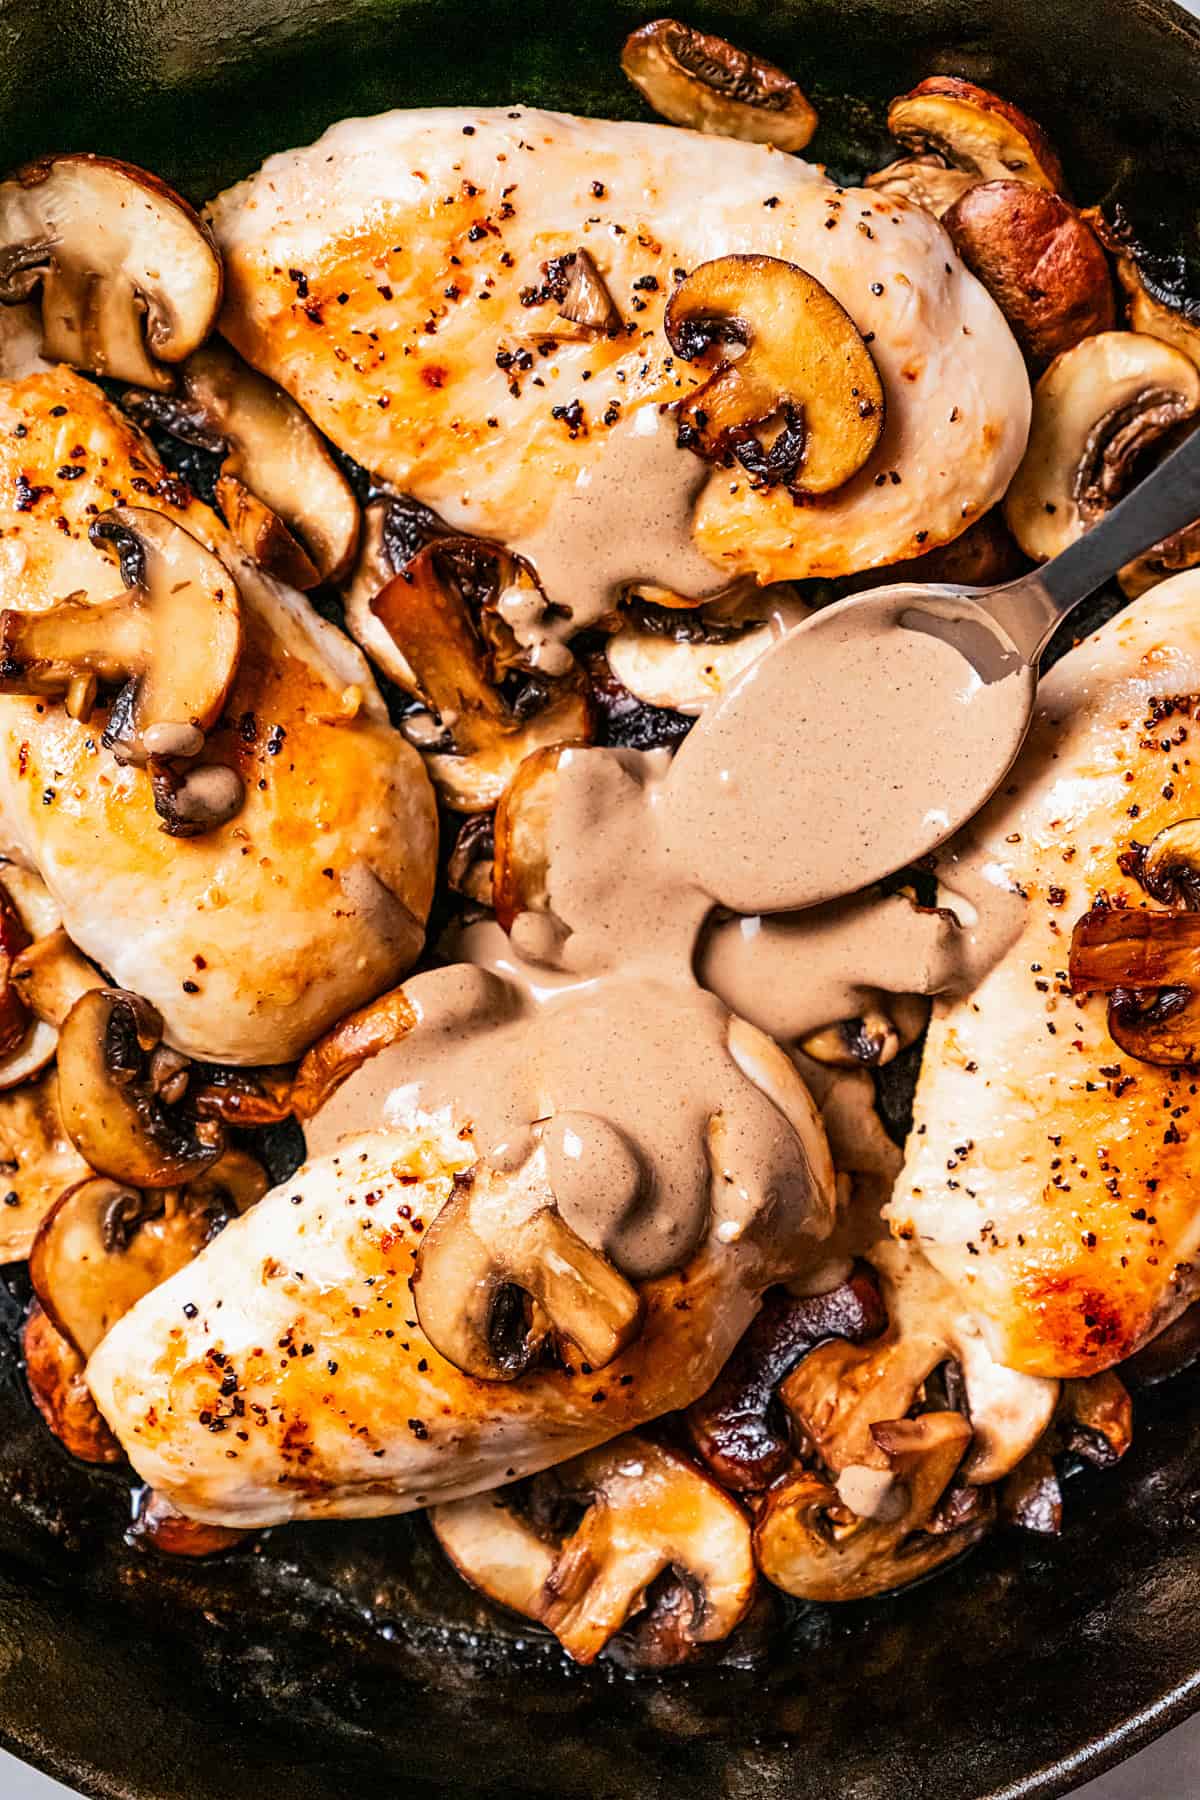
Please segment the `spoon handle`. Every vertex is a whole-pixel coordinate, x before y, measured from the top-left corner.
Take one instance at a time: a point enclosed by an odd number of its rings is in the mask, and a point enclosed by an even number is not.
[[[1097,524],[1042,568],[991,592],[985,604],[1032,663],[1038,657],[1057,625],[1080,603],[1129,562],[1165,538],[1200,519],[1200,429],[1170,455]]]

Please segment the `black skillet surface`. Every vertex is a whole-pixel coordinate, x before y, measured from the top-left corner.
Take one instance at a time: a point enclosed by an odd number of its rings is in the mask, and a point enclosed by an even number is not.
[[[570,1670],[543,1638],[491,1613],[443,1571],[421,1520],[289,1529],[211,1567],[158,1562],[124,1543],[130,1495],[124,1478],[71,1463],[34,1420],[13,1355],[20,1277],[0,1292],[0,1741],[88,1793],[127,1800],[258,1800],[272,1788],[295,1800],[420,1800],[436,1795],[634,1800],[717,1793],[739,1800],[968,1800],[1063,1793],[1189,1712],[1200,1681],[1200,1392],[1187,1375],[1139,1404],[1136,1444],[1119,1472],[1073,1484],[1066,1534],[1054,1544],[998,1535],[950,1573],[896,1598],[843,1610],[794,1607],[781,1618],[768,1660],[661,1680]],[[629,0],[512,4],[510,0],[72,0],[0,0],[0,162],[52,148],[92,148],[146,163],[197,199],[340,117],[400,105],[532,101],[598,115],[637,116],[615,61],[622,35],[650,12]],[[967,73],[1028,106],[1058,140],[1079,198],[1096,199],[1132,165],[1162,157],[1173,194],[1200,180],[1200,30],[1166,0],[705,0],[686,16],[745,42],[798,73],[822,114],[814,153],[847,174],[879,160],[885,100],[931,71]]]

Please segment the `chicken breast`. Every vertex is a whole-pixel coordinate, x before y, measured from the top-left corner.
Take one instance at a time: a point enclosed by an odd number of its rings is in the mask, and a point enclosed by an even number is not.
[[[39,872],[60,906],[68,933],[117,983],[149,997],[164,1015],[169,1042],[188,1054],[240,1063],[278,1062],[296,1057],[321,1030],[403,974],[420,949],[436,868],[436,819],[431,790],[417,755],[391,728],[362,655],[302,599],[249,564],[218,518],[167,475],[149,445],[94,384],[62,368],[0,384],[0,606],[35,611],[79,590],[96,602],[122,592],[118,568],[87,536],[92,518],[118,502],[167,513],[218,554],[237,579],[245,645],[224,720],[208,740],[205,757],[235,766],[245,783],[245,804],[229,824],[190,840],[164,834],[145,770],[120,767],[101,743],[103,713],[80,724],[60,704],[0,696],[0,849]]]
[[[645,460],[677,458],[702,490],[694,510],[694,544],[721,579],[746,571],[762,580],[839,575],[914,555],[954,537],[1002,495],[1025,445],[1031,400],[1021,356],[995,304],[960,263],[940,225],[920,209],[871,191],[837,189],[816,167],[764,147],[657,125],[607,122],[517,108],[504,112],[437,108],[341,122],[308,149],[277,155],[208,208],[228,275],[222,329],[244,355],[288,390],[330,437],[382,479],[432,505],[457,527],[529,549],[553,601],[580,614],[585,575],[572,580],[551,526],[582,488],[606,492],[605,528],[593,527],[594,555],[605,556],[614,531],[644,558],[634,572],[662,580],[663,496]],[[839,491],[798,507],[784,488],[756,492],[740,469],[704,476],[704,465],[673,450],[673,426],[658,427],[658,407],[678,400],[704,373],[673,356],[661,329],[665,303],[682,272],[729,252],[753,252],[802,264],[836,296],[866,336],[886,389],[887,425],[870,463]],[[589,252],[623,321],[616,334],[565,337],[543,265],[583,247]]]
[[[1124,1054],[1107,1033],[1105,997],[1072,998],[1066,976],[1072,926],[1099,895],[1137,907],[1152,903],[1120,864],[1134,839],[1147,844],[1165,825],[1200,814],[1200,772],[1190,752],[1200,683],[1200,572],[1188,572],[1161,585],[1058,663],[1042,687],[1037,720],[1005,792],[979,817],[969,839],[941,856],[941,875],[954,888],[957,861],[974,873],[973,895],[1017,887],[1025,897],[1008,952],[966,998],[935,1002],[906,1159],[889,1210],[893,1233],[915,1240],[978,1317],[996,1359],[1010,1368],[1042,1376],[1087,1376],[1123,1359],[1182,1303],[1200,1235],[1194,1071],[1152,1066]]]
[[[780,1179],[766,1215],[734,1239],[721,1231],[718,1206],[698,1252],[679,1270],[640,1284],[644,1312],[639,1335],[604,1369],[538,1365],[514,1381],[481,1381],[463,1374],[435,1350],[418,1325],[409,1279],[422,1237],[454,1190],[454,1176],[476,1160],[469,1127],[443,1113],[343,1139],[231,1225],[191,1265],[146,1297],[114,1327],[88,1363],[88,1385],[139,1474],[194,1519],[238,1526],[264,1526],[295,1518],[356,1517],[400,1512],[477,1492],[549,1466],[693,1400],[706,1390],[755,1313],[763,1289],[809,1261],[834,1220],[834,1183],[824,1131],[794,1070],[785,1096],[771,1091],[791,1127],[802,1176]],[[722,1178],[735,1193],[742,1171],[733,1166]]]

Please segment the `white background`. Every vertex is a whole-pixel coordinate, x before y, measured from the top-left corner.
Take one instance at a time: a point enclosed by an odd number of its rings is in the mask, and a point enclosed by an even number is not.
[[[1079,1789],[1075,1800],[1197,1800],[1200,1795],[1200,1714],[1116,1770]],[[0,1800],[75,1800],[71,1791],[0,1752]],[[1200,0],[1180,0],[1189,11],[1200,13]]]

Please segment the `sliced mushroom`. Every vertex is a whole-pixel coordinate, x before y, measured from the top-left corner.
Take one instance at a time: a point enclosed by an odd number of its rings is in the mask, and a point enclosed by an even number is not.
[[[339,1087],[362,1064],[408,1034],[418,1022],[418,1014],[400,986],[345,1017],[309,1049],[299,1065],[291,1090],[291,1109],[301,1123],[313,1117]]]
[[[1000,1514],[1003,1521],[1040,1536],[1052,1537],[1060,1535],[1063,1518],[1063,1495],[1053,1457],[1048,1449],[1039,1447],[1031,1451],[1004,1481],[1000,1497]]]
[[[524,760],[496,808],[493,832],[493,904],[503,929],[510,930],[518,915],[525,912],[548,913],[549,822],[557,787],[557,773],[562,754],[561,747],[542,748]]]
[[[30,1279],[41,1303],[55,1325],[86,1360],[114,1324],[145,1295],[193,1260],[225,1225],[258,1202],[269,1185],[264,1169],[248,1152],[231,1151],[181,1189],[142,1191],[103,1177],[90,1176],[64,1192],[40,1226],[29,1261]]]
[[[921,996],[888,996],[888,1011],[881,1006],[870,1008],[860,1016],[832,1024],[808,1035],[800,1041],[801,1052],[819,1062],[840,1068],[883,1067],[890,1062],[919,1035],[927,1021],[929,1001]],[[913,1002],[913,1006],[904,1006],[905,1001]]]
[[[1061,193],[1064,187],[1062,165],[1040,126],[1013,104],[965,79],[940,75],[927,78],[907,94],[892,101],[888,115],[888,128],[899,143],[918,153],[933,152],[979,181],[1017,179],[1035,187]]]
[[[817,115],[794,81],[772,64],[740,50],[723,39],[669,19],[657,19],[637,29],[626,39],[621,55],[622,70],[654,110],[673,124],[795,152],[805,149],[817,127]]]
[[[935,1412],[873,1426],[874,1445],[886,1460],[886,1488],[881,1485],[874,1501],[875,1516],[850,1509],[835,1486],[808,1470],[785,1480],[770,1493],[754,1530],[755,1557],[762,1574],[785,1591],[804,1599],[829,1603],[863,1598],[901,1588],[948,1562],[979,1541],[990,1523],[990,1510],[984,1502],[962,1526],[933,1530],[934,1516],[971,1439],[971,1424],[957,1412]]]
[[[733,599],[682,609],[640,600],[628,607],[626,622],[607,642],[606,653],[610,669],[622,686],[645,704],[696,716],[727,689],[732,682],[786,630],[808,618],[810,610],[788,584],[770,589],[742,588]]]
[[[25,301],[40,284],[44,353],[47,358],[150,388],[169,389],[172,375],[160,365],[180,363],[202,344],[214,325],[222,294],[222,266],[209,230],[182,199],[157,178],[129,164],[94,155],[74,154],[45,158],[27,165],[0,186],[0,302]]]
[[[1132,1401],[1128,1390],[1116,1371],[1108,1370],[1089,1378],[1065,1382],[1056,1427],[1064,1449],[1101,1470],[1112,1467],[1125,1455],[1133,1439]]]
[[[686,1585],[692,1605],[667,1619],[651,1618],[639,1637],[657,1666],[684,1659],[696,1646],[725,1639],[750,1610],[756,1585],[748,1522],[736,1503],[685,1457],[640,1435],[629,1434],[533,1480],[531,1499],[546,1513],[568,1501],[587,1509],[572,1533],[542,1534],[518,1515],[510,1491],[482,1495],[432,1509],[430,1519],[440,1544],[461,1575],[493,1600],[550,1628],[575,1661],[590,1665],[624,1624],[644,1607],[659,1577],[673,1569]],[[665,1641],[655,1645],[656,1625]]]
[[[26,1376],[34,1403],[50,1431],[72,1455],[88,1463],[111,1465],[124,1459],[122,1449],[97,1408],[85,1381],[85,1361],[76,1348],[59,1330],[36,1299],[31,1304],[21,1336]]]
[[[690,1406],[685,1417],[694,1446],[708,1468],[724,1487],[745,1492],[765,1488],[787,1467],[793,1453],[785,1415],[776,1398],[779,1385],[795,1365],[817,1345],[833,1337],[858,1343],[880,1334],[886,1327],[886,1313],[872,1270],[860,1263],[847,1281],[827,1293],[797,1298],[779,1289],[767,1295],[760,1312],[707,1394]]]
[[[250,1129],[280,1122],[292,1116],[292,1070],[281,1067],[264,1067],[253,1071],[238,1067],[222,1066],[209,1070],[190,1086],[192,1104],[198,1116],[218,1119],[228,1125]]]
[[[470,539],[440,539],[428,545],[372,601],[371,608],[415,676],[421,694],[437,721],[426,765],[447,804],[456,811],[479,812],[493,807],[525,756],[545,744],[588,741],[593,731],[585,681],[568,652],[569,673],[558,679],[536,674],[511,702],[501,684],[512,671],[530,667],[540,655],[520,642],[504,614],[504,597],[522,577],[515,563],[501,549]],[[470,601],[482,588],[485,596],[475,617]],[[536,589],[539,607],[547,605]]]
[[[186,1084],[186,1060],[173,1057],[164,1076],[161,1046],[163,1022],[156,1009],[139,996],[120,989],[102,988],[81,995],[61,1027],[58,1051],[59,1083],[63,1122],[70,1137],[91,1167],[112,1179],[142,1188],[177,1187],[210,1168],[224,1150],[224,1132],[218,1121],[196,1118],[185,1098],[178,1100],[175,1091]]]
[[[222,563],[182,527],[158,512],[121,506],[96,518],[90,528],[91,541],[118,561],[127,594],[92,605],[74,595],[39,613],[0,611],[0,692],[65,698],[76,717],[87,717],[99,682],[120,687],[103,739],[121,763],[195,756],[203,745],[203,734],[217,722],[236,672],[242,642],[237,587]]]
[[[1124,566],[1119,573],[1118,581],[1123,593],[1130,600],[1137,599],[1170,576],[1200,564],[1200,519],[1162,540],[1150,550]]]
[[[256,1534],[247,1530],[203,1523],[192,1519],[180,1512],[166,1496],[150,1488],[143,1488],[140,1492],[130,1536],[136,1543],[148,1545],[157,1552],[171,1557],[204,1558],[228,1552]]]
[[[689,363],[715,346],[738,344],[743,353],[735,359],[720,356],[712,373],[679,404],[679,442],[713,459],[741,462],[759,487],[784,485],[795,495],[827,493],[841,486],[868,461],[881,435],[884,416],[884,392],[870,352],[852,319],[817,279],[793,264],[763,255],[728,255],[698,266],[673,292],[664,317],[664,329],[675,354]],[[779,428],[769,442],[759,433],[773,421]]]
[[[1156,339],[1132,333],[1107,331],[1088,337],[1055,359],[1036,384],[1029,444],[1004,501],[1007,521],[1023,551],[1036,560],[1047,560],[1062,551],[1117,502],[1132,483],[1145,454],[1200,411],[1200,371],[1187,357]]]
[[[1135,1059],[1162,1066],[1188,1065],[1200,1061],[1200,914],[1180,911],[1156,912],[1130,908],[1091,910],[1076,923],[1072,936],[1068,969],[1074,993],[1108,992],[1107,1029],[1116,1044]]]
[[[385,627],[372,610],[373,599],[434,539],[457,535],[433,510],[407,495],[377,493],[368,502],[363,511],[358,553],[352,575],[342,590],[347,628],[375,663],[404,691],[420,699],[420,688],[412,668]]]
[[[273,383],[248,366],[226,344],[214,339],[192,354],[180,370],[176,395],[127,396],[125,403],[143,423],[155,423],[185,441],[224,455],[216,496],[230,526],[252,559],[281,579],[305,590],[320,581],[338,582],[353,562],[359,528],[358,506],[351,487],[306,414]]]
[[[1116,325],[1115,297],[1108,262],[1100,242],[1077,211],[1059,195],[1010,179],[977,184],[945,212],[942,221],[964,263],[991,293],[1028,360],[1039,369],[1089,335],[1110,330]]]
[[[478,905],[490,908],[493,904],[494,820],[491,814],[476,814],[466,818],[458,830],[447,866],[447,881],[452,889]]]
[[[51,1054],[57,1041],[56,1033],[74,1004],[84,993],[105,985],[102,976],[75,947],[63,929],[59,927],[33,943],[14,960],[12,971],[12,981],[24,1004],[36,1020],[53,1029],[49,1038]]]
[[[1200,819],[1188,818],[1176,821],[1160,830],[1148,845],[1134,844],[1130,860],[1122,858],[1120,866],[1135,877],[1144,890],[1167,907],[1179,907],[1188,912],[1200,912]]]
[[[517,1379],[552,1334],[560,1346],[571,1345],[594,1370],[605,1367],[631,1342],[641,1328],[642,1308],[637,1292],[605,1258],[589,1247],[559,1214],[547,1176],[544,1150],[537,1150],[515,1174],[478,1165],[455,1178],[454,1190],[421,1242],[412,1279],[413,1300],[423,1330],[438,1351],[463,1372],[491,1382]]]
[[[936,154],[929,153],[900,159],[865,177],[865,186],[917,205],[940,219],[976,182],[976,175],[950,166]]]
[[[1132,331],[1159,338],[1200,363],[1200,312],[1190,199],[1182,188],[1176,197],[1166,193],[1161,176],[1147,171],[1145,188],[1141,193],[1136,179],[1131,191],[1121,185],[1103,205],[1088,209],[1084,216],[1115,259],[1118,282],[1126,297],[1126,322]]]

